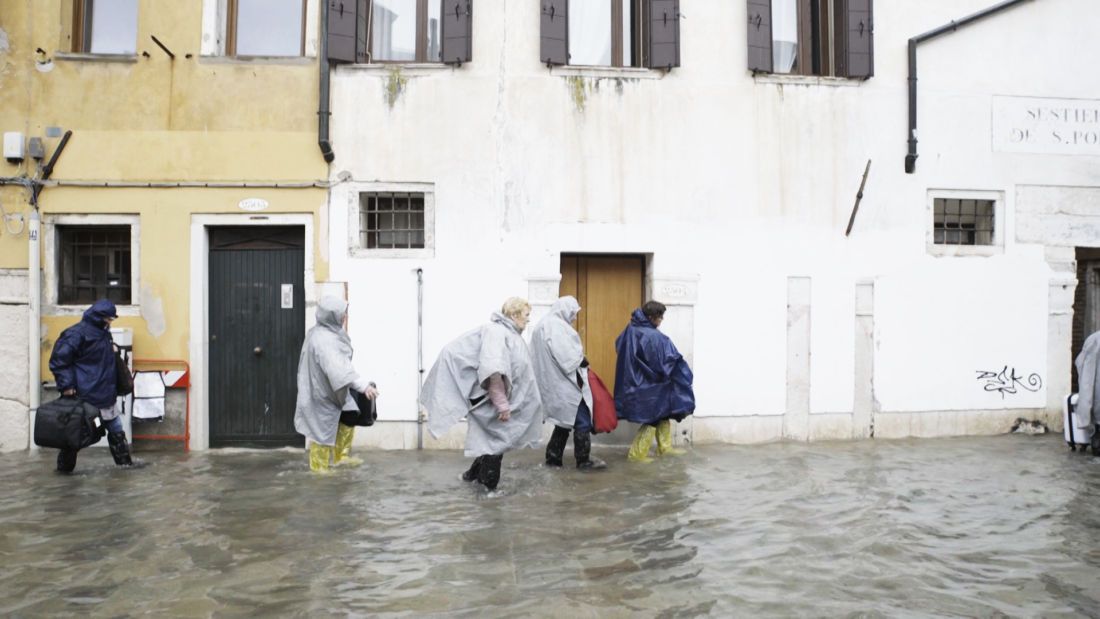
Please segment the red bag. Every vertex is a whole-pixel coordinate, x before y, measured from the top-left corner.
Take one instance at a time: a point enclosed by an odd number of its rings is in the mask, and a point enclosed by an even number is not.
[[[593,397],[593,424],[595,433],[604,433],[613,431],[617,426],[618,420],[613,397],[597,374],[589,367],[588,372],[588,377]]]

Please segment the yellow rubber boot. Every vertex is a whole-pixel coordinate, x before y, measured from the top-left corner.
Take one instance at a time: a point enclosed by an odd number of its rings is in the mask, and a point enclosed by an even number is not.
[[[352,466],[362,464],[363,460],[360,458],[351,456],[350,451],[354,433],[354,426],[350,426],[343,424],[339,424],[334,446],[333,465],[348,465]]]
[[[318,473],[328,473],[331,471],[330,466],[330,460],[334,451],[334,447],[326,446],[311,442],[309,452],[309,461],[311,470]]]
[[[648,457],[650,445],[656,433],[656,429],[650,425],[641,425],[638,431],[631,447],[628,453],[628,460],[634,462],[652,462],[653,458]]]
[[[664,419],[658,422],[656,429],[657,449],[659,455],[684,455],[686,451],[672,446],[671,431],[671,424],[669,419]]]

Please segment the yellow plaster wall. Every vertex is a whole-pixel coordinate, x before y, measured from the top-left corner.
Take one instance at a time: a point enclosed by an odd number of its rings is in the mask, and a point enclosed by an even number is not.
[[[47,126],[73,131],[51,177],[61,185],[44,187],[39,199],[41,215],[96,213],[140,215],[140,282],[133,292],[135,305],[144,293],[161,304],[164,333],[152,334],[144,316],[120,316],[114,326],[133,328],[135,350],[140,357],[187,359],[189,346],[191,215],[197,213],[242,213],[237,204],[244,198],[263,198],[271,205],[263,214],[312,213],[314,217],[314,270],[317,282],[328,279],[328,266],[321,253],[323,228],[320,215],[328,197],[326,188],[251,188],[109,187],[118,183],[184,183],[225,182],[293,184],[323,182],[329,172],[317,143],[319,65],[316,57],[258,60],[200,56],[203,3],[199,0],[139,0],[137,53],[133,58],[111,59],[71,53],[71,0],[0,0],[0,26],[8,46],[0,46],[0,131],[22,131],[29,137],[44,137],[47,160],[60,143],[60,137],[45,138]],[[13,235],[0,225],[0,269],[27,269],[28,234]],[[79,315],[43,316],[43,380],[49,380],[48,357],[58,333],[80,319]],[[30,212],[29,193],[20,186],[0,185],[0,203],[9,214]],[[12,178],[35,173],[35,162],[29,159],[21,167],[0,160],[0,177]],[[176,55],[173,60],[153,42],[153,35]],[[93,182],[102,186],[71,186],[76,182]]]

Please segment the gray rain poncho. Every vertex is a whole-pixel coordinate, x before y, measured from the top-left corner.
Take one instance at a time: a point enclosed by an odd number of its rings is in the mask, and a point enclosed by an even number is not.
[[[592,408],[592,395],[588,382],[587,369],[580,367],[584,357],[582,340],[572,325],[581,308],[576,299],[570,295],[558,299],[552,306],[549,314],[542,319],[533,330],[531,344],[532,360],[546,418],[557,426],[570,429],[574,426],[579,405],[582,399]],[[578,374],[581,381],[578,385]]]
[[[493,312],[489,323],[462,335],[445,346],[428,374],[421,392],[420,402],[427,413],[429,432],[437,439],[465,416],[468,422],[465,449],[465,456],[497,455],[509,450],[537,446],[541,438],[541,404],[527,346],[514,322],[500,312]],[[489,377],[498,372],[504,383],[511,411],[509,421],[501,421],[488,395]]]
[[[334,446],[341,412],[348,397],[349,387],[361,381],[353,367],[352,358],[353,351],[350,338],[342,326],[348,303],[341,298],[325,296],[318,303],[316,313],[317,324],[308,331],[302,349],[298,366],[296,407],[294,421],[295,429],[315,443],[326,446]]]
[[[1100,421],[1100,375],[1100,330],[1088,336],[1084,343],[1081,351],[1075,359],[1075,364],[1078,375],[1078,399],[1074,415],[1078,428],[1087,428]]]

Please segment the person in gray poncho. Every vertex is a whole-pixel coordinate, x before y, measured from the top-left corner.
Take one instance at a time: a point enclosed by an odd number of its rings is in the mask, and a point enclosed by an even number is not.
[[[1078,398],[1074,413],[1066,423],[1074,423],[1078,429],[1087,431],[1083,436],[1091,436],[1091,443],[1094,455],[1100,455],[1100,432],[1096,432],[1096,424],[1100,423],[1100,330],[1087,337],[1075,361],[1078,378]]]
[[[545,458],[547,466],[562,467],[565,446],[572,428],[574,443],[574,455],[578,469],[602,468],[606,466],[603,461],[590,456],[592,432],[594,428],[592,418],[592,392],[588,382],[588,363],[584,355],[582,340],[572,325],[582,308],[573,296],[563,296],[553,304],[548,315],[541,319],[532,332],[531,344],[532,360],[542,400],[545,418],[555,426],[547,445]]]
[[[297,397],[294,421],[295,429],[310,441],[309,452],[310,469],[316,472],[328,472],[333,459],[338,464],[346,455],[345,450],[336,448],[343,445],[350,447],[353,428],[339,423],[341,413],[347,406],[350,390],[356,390],[372,400],[379,394],[372,384],[360,378],[352,364],[353,351],[350,338],[344,328],[348,303],[340,297],[325,296],[317,303],[316,325],[309,330],[304,341],[299,362],[297,380]]]
[[[531,307],[525,300],[514,297],[507,300],[500,311],[492,314],[488,323],[462,335],[445,346],[427,376],[421,393],[420,402],[427,414],[429,431],[437,439],[465,416],[468,422],[464,455],[476,458],[462,477],[466,481],[478,481],[492,492],[498,485],[503,454],[508,450],[533,447],[539,445],[542,416],[540,398],[527,345],[520,335],[528,323]]]

